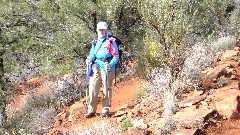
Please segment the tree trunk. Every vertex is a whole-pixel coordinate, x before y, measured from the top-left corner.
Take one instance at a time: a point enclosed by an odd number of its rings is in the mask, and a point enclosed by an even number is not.
[[[1,53],[0,58],[0,92],[1,90],[0,99],[0,127],[2,127],[3,126],[5,121],[6,121],[6,117],[7,118],[5,113],[6,105],[5,93],[5,89],[4,74],[4,69],[3,58],[1,57],[2,55]]]
[[[97,32],[96,33],[97,25],[97,15],[96,10],[95,12],[91,14],[93,21],[93,27],[96,34]],[[97,0],[92,0],[93,3],[97,4]]]
[[[97,26],[97,14],[95,13],[92,14],[93,22],[93,27],[95,32],[96,32]]]

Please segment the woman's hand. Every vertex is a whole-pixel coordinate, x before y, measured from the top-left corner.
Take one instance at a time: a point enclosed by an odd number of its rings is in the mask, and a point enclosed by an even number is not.
[[[110,63],[109,65],[106,61],[105,66],[105,68],[108,69],[110,68]]]
[[[85,60],[85,61],[88,66],[91,62],[88,58]]]

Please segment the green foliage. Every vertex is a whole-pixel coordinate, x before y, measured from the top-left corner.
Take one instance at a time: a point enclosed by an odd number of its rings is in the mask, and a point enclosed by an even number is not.
[[[17,83],[24,82],[33,77],[45,74],[63,74],[71,70],[84,66],[83,60],[79,57],[85,57],[89,51],[89,41],[93,39],[96,35],[96,25],[98,21],[107,21],[107,22],[112,33],[122,38],[128,36],[127,43],[128,48],[131,48],[132,39],[137,40],[134,35],[141,26],[137,28],[135,25],[140,19],[137,11],[134,5],[134,2],[113,0],[115,1],[105,0],[102,1],[98,0],[91,1],[85,0],[81,1],[75,0],[62,0],[56,1],[40,0],[38,1],[1,1],[0,14],[0,49],[5,51],[1,57],[3,58],[4,72],[0,79],[6,79],[12,83]],[[8,91],[10,89],[4,89]],[[1,84],[1,89],[3,88]]]
[[[161,50],[158,49],[161,48],[158,44],[157,42],[153,42],[148,39],[145,39],[144,42],[145,46],[144,47],[145,56],[148,62],[151,67],[155,67],[159,66],[159,63],[161,63],[161,54],[162,54]]]
[[[141,99],[143,95],[143,91],[141,90],[137,90],[139,91],[136,91],[135,95],[137,100],[140,100]]]
[[[6,107],[5,106],[5,97],[6,93],[5,93],[3,84],[0,84],[0,98],[1,96],[0,103],[0,108]]]
[[[144,51],[147,51],[144,55],[147,59],[147,65],[154,67],[159,66],[163,64],[173,68],[177,67],[181,68],[184,57],[184,53],[183,51],[186,45],[186,41],[185,37],[191,27],[191,23],[189,17],[185,14],[191,7],[188,6],[187,2],[181,1],[183,0],[177,1],[172,0],[168,1],[161,1],[151,0],[149,1],[143,1],[139,3],[139,9],[146,25],[146,30],[144,46]]]
[[[219,38],[212,43],[210,47],[210,50],[215,53],[219,51],[223,51],[233,49],[235,47],[236,41],[235,37],[231,36],[225,36],[227,37],[223,37]]]
[[[240,10],[239,8],[235,8],[233,12],[232,10],[230,17],[229,18],[229,26],[230,24],[229,32],[230,34],[236,36],[234,37],[239,38],[240,36],[240,30],[239,32],[240,26]]]
[[[196,34],[201,37],[205,37],[212,34],[217,35],[221,30],[226,23],[227,21],[225,17],[226,12],[225,11],[228,6],[233,3],[234,3],[234,0],[225,0],[221,1],[215,0],[208,1],[210,0],[205,0],[201,1],[193,1],[192,4],[193,8],[192,9],[189,13],[193,15],[191,18],[193,26],[192,32]]]
[[[139,10],[141,11],[141,15],[143,16],[143,19],[147,25],[146,25],[149,29],[147,36],[149,37],[149,36],[155,41],[159,42],[165,51],[171,51],[168,49],[176,47],[176,45],[180,45],[181,42],[183,42],[183,38],[186,33],[190,27],[190,24],[188,20],[188,16],[185,16],[184,13],[188,10],[187,7],[183,1],[179,1],[179,2],[173,0],[167,1],[161,1],[151,0],[149,1],[145,1],[141,3],[140,2],[140,6]]]
[[[138,58],[137,63],[138,66],[136,67],[136,71],[138,75],[142,78],[146,78],[147,74],[147,72],[146,72],[148,68],[148,66],[146,66],[147,61],[146,63],[145,59],[142,59]]]
[[[46,72],[45,73],[45,74],[50,75],[60,75],[68,73],[73,67],[71,63],[66,63],[68,62],[64,63],[61,63],[57,64],[52,68],[55,70],[49,70]]]
[[[235,8],[234,11],[231,12],[231,16],[229,18],[231,24],[234,25],[239,25],[240,11],[240,9],[239,8]]]
[[[226,8],[232,4],[234,4],[233,0],[228,1],[228,0],[221,1],[215,0],[210,1],[206,0],[200,1],[190,1],[182,0],[174,1],[176,0],[164,1],[150,0],[148,1],[143,1],[139,2],[138,8],[140,12],[146,27],[145,41],[143,45],[144,47],[144,57],[146,58],[145,63],[140,65],[145,66],[147,65],[152,67],[159,66],[162,64],[166,65],[172,69],[172,75],[175,76],[181,71],[184,61],[185,61],[187,52],[186,53],[187,48],[203,37],[211,38],[219,34],[227,24],[226,12]]]
[[[119,127],[120,130],[123,131],[127,130],[128,128],[133,126],[132,121],[128,119],[124,119],[121,123]]]
[[[134,13],[128,11],[134,10],[134,7],[130,6],[127,1],[121,2],[117,0],[113,1],[106,0],[102,1],[86,1],[70,0],[72,1],[61,0],[56,2],[44,0],[34,2],[29,2],[21,1],[17,2],[13,1],[4,1],[1,8],[1,16],[0,20],[2,24],[1,31],[1,37],[2,39],[0,43],[2,48],[6,49],[6,53],[4,55],[4,65],[6,68],[6,77],[10,77],[14,74],[16,76],[23,76],[23,70],[34,67],[34,69],[38,71],[35,73],[32,72],[29,77],[19,79],[13,81],[23,81],[35,76],[46,73],[52,72],[52,70],[60,70],[55,72],[63,73],[61,70],[77,67],[71,67],[75,64],[68,64],[77,61],[76,57],[85,57],[88,53],[89,49],[85,47],[88,46],[90,41],[95,37],[96,25],[97,21],[103,20],[107,20],[112,33],[116,35],[123,33],[127,34],[138,19]],[[125,14],[120,14],[118,9],[121,9],[121,12],[126,12],[129,16],[125,17]],[[119,30],[116,28],[123,28],[124,25],[124,30]],[[119,19],[124,23],[117,23]],[[63,64],[70,65],[64,67]],[[122,7],[128,7],[126,9]],[[79,66],[82,63],[78,63]],[[61,68],[54,68],[59,67]]]
[[[216,84],[218,88],[219,88],[223,87],[227,85],[227,80],[224,78],[220,78],[217,82]]]
[[[240,56],[236,56],[232,59],[236,62],[239,62],[240,58]]]
[[[31,64],[35,67],[38,67],[38,73],[32,75],[31,77],[36,76],[49,71],[54,67],[62,67],[61,65],[75,61],[74,56],[78,55],[72,50],[79,49],[80,55],[85,56],[87,52],[84,47],[93,34],[87,27],[84,27],[84,21],[80,19],[77,14],[84,11],[77,11],[79,12],[62,10],[66,7],[71,6],[71,3],[66,3],[62,5],[62,1],[58,2],[53,2],[42,0],[34,3],[30,2],[5,2],[6,6],[4,4],[2,10],[8,10],[11,12],[1,12],[6,15],[1,19],[3,24],[1,35],[4,37],[1,43],[0,43],[6,51],[4,58],[6,70],[6,77],[12,76],[13,72],[21,76],[23,70],[31,67],[27,66]],[[88,7],[79,2],[75,1],[78,7],[78,9],[82,7]],[[62,70],[62,68],[58,68],[56,69]],[[76,10],[73,7],[72,10]],[[4,28],[8,26],[8,29]]]
[[[6,132],[18,134],[23,134],[30,133],[29,130],[29,126],[28,126],[30,122],[30,121],[33,117],[32,112],[27,112],[23,113],[19,115],[11,116],[6,123],[6,124],[8,127]]]

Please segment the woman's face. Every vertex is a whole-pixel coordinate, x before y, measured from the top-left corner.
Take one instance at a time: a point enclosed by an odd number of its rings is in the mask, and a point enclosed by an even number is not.
[[[99,29],[98,33],[103,37],[105,36],[106,32],[106,30],[104,29]]]

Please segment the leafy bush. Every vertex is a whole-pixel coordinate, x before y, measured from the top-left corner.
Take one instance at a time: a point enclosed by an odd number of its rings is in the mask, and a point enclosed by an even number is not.
[[[212,45],[209,46],[209,48],[213,54],[214,53],[221,51],[230,50],[234,48],[236,43],[236,40],[234,36],[223,36],[225,37],[221,37],[219,38],[210,44]]]
[[[137,90],[139,91],[136,91],[135,95],[137,100],[140,100],[142,98],[143,92],[141,90]]]
[[[138,45],[137,44],[134,48],[136,49],[134,49],[135,53],[134,51],[135,59],[137,64],[136,71],[140,77],[145,78],[146,78],[147,72],[148,67],[149,69],[149,65],[146,56],[145,58],[145,54],[149,53],[147,51],[146,53],[144,49],[144,45],[143,41],[140,41],[138,40],[136,41]]]
[[[119,127],[120,130],[123,131],[127,130],[128,128],[133,126],[132,122],[130,122],[132,121],[128,119],[124,119],[121,123]]]
[[[201,42],[205,42],[204,39],[208,42],[210,40],[214,40],[217,35],[222,32],[222,36],[227,37],[228,33],[226,31],[223,27],[228,24],[225,10],[229,5],[234,4],[234,0],[224,0],[220,2],[216,0],[210,1],[206,0],[200,1],[177,1],[173,0],[165,1],[150,0],[148,1],[143,1],[139,2],[139,11],[146,26],[146,33],[144,36],[144,40],[143,44],[139,44],[144,46],[141,55],[146,58],[138,60],[140,62],[139,66],[155,67],[163,64],[171,68],[175,77],[182,68],[182,63],[184,63],[188,54],[188,52],[192,45],[196,44],[196,41]],[[218,48],[213,47],[215,51],[230,49],[234,43],[232,38],[229,39],[221,39],[221,46],[217,45]],[[240,19],[237,16],[237,8],[232,15],[232,21],[235,25]],[[141,68],[140,72],[148,69],[145,68]]]
[[[232,11],[230,16],[229,19],[229,25],[228,32],[232,35],[234,35],[234,37],[239,38],[240,36],[240,30],[239,32],[240,26],[240,8],[238,8],[240,7],[236,8]]]
[[[155,67],[159,66],[159,63],[160,65],[162,59],[161,58],[161,50],[158,43],[156,42],[150,41],[149,39],[145,39],[144,42],[144,53],[145,53],[144,55],[148,63],[151,67]]]
[[[143,1],[139,2],[139,7],[138,7],[145,25],[146,25],[146,34],[144,35],[143,50],[142,57],[146,58],[144,62],[146,63],[139,66],[158,67],[163,64],[171,68],[175,71],[179,70],[175,68],[181,68],[181,64],[184,59],[185,53],[184,55],[184,50],[187,44],[186,43],[185,36],[190,28],[191,27],[190,22],[188,16],[185,16],[188,9],[187,3],[183,3],[183,1],[173,1],[175,0],[165,1],[150,0],[148,1]]]
[[[238,62],[240,60],[240,56],[236,56],[233,58],[235,62]]]
[[[145,56],[135,56],[138,58],[136,60],[137,64],[136,71],[139,76],[143,78],[146,78],[147,74],[147,71],[149,66],[148,66],[146,58],[143,57]],[[139,52],[140,54],[140,51]]]
[[[216,84],[218,88],[223,87],[227,85],[227,80],[224,78],[220,78],[217,82]]]

